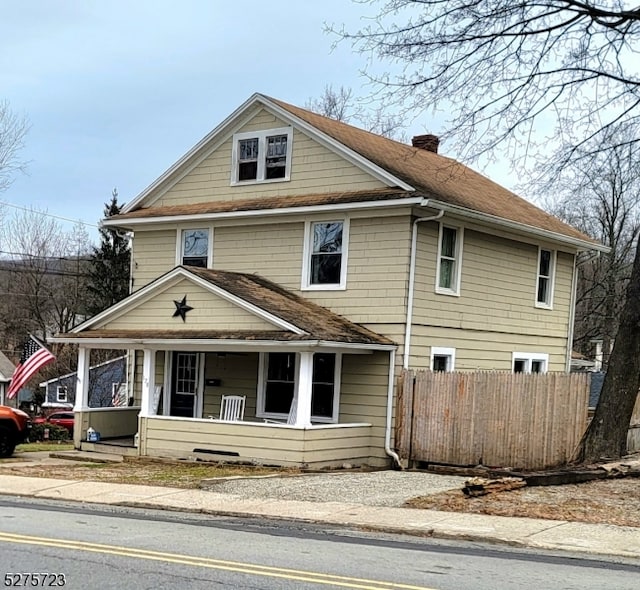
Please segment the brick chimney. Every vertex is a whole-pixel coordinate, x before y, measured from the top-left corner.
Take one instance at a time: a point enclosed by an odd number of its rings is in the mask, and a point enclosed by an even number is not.
[[[434,153],[438,153],[438,148],[440,140],[436,135],[428,134],[423,135],[419,135],[412,138],[412,146],[417,148],[426,150]]]

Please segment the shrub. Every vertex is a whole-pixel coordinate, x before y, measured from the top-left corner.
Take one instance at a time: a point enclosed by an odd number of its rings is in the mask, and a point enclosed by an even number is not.
[[[60,426],[46,423],[42,424],[33,425],[29,438],[30,442],[38,442],[48,440],[61,441],[65,441],[69,439],[69,433],[67,429]],[[48,430],[48,437],[45,438],[45,430]]]

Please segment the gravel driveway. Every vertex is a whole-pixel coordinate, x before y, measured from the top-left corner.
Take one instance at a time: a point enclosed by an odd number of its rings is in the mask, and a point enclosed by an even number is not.
[[[375,506],[402,506],[407,499],[433,494],[452,489],[461,489],[468,478],[419,472],[397,471],[378,471],[363,473],[336,473],[214,480],[204,480],[202,487],[211,491],[232,494],[247,498],[258,498],[320,502],[330,501],[365,504]]]

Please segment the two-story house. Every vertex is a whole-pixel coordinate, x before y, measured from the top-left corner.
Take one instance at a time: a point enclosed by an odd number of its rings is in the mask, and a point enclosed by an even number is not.
[[[89,424],[105,437],[138,434],[140,455],[214,458],[286,465],[388,464],[395,456],[392,437],[396,373],[404,367],[452,370],[566,371],[570,361],[577,252],[603,248],[593,240],[473,170],[439,153],[435,136],[417,136],[410,147],[256,93],[114,217],[104,221],[105,226],[123,228],[133,234],[131,296],[54,340],[79,344],[76,445],[80,445]],[[90,410],[87,400],[88,369],[93,348],[127,349],[131,360],[128,379],[136,407]]]

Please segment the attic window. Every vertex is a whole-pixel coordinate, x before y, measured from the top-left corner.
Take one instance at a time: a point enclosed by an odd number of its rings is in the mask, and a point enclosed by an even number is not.
[[[280,128],[271,130],[239,133],[234,135],[233,140],[231,185],[250,183],[285,181],[289,180],[291,163],[292,128]]]

